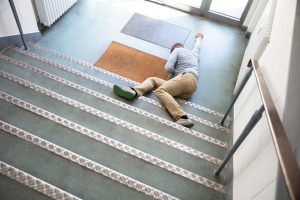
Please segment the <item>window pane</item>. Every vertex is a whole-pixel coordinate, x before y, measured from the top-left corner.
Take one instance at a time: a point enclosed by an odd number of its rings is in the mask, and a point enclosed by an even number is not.
[[[243,12],[247,4],[248,0],[212,0],[211,6],[210,7],[210,11],[212,11],[220,13],[224,15],[227,15],[235,18],[240,19]]]

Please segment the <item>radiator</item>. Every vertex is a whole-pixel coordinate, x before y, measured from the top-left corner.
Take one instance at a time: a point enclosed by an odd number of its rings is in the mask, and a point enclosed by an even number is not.
[[[242,63],[235,88],[235,93],[243,79],[245,75],[248,71],[247,67],[246,67],[250,59],[254,59],[259,60],[267,46],[270,40],[271,35],[272,27],[275,11],[277,0],[269,0],[259,21],[251,35],[250,39],[243,58]]]
[[[79,0],[35,0],[35,3],[40,21],[42,24],[49,27],[58,19],[70,8]]]

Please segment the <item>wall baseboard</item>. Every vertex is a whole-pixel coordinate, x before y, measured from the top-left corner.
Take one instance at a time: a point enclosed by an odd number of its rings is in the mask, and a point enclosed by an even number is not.
[[[0,50],[4,49],[7,46],[11,44],[19,47],[23,46],[23,44],[20,36],[18,35],[12,35],[14,36],[0,37]],[[25,41],[28,42],[34,42],[34,43],[40,40],[41,38],[41,34],[40,32],[36,32],[34,33],[24,34]]]

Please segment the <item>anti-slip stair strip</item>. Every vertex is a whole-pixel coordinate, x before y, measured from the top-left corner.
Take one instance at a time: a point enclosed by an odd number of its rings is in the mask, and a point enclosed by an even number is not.
[[[4,162],[0,161],[0,173],[16,181],[45,195],[53,199],[60,200],[79,200],[81,199],[77,197],[52,185],[27,173],[8,164]],[[4,124],[8,126],[10,125],[6,124]]]
[[[48,64],[59,68],[65,71],[72,73],[76,75],[87,79],[102,85],[112,88],[113,86],[114,85],[98,78],[94,77],[82,72],[64,65],[54,62],[36,54],[28,52],[16,47],[9,46],[9,48],[20,53],[28,56]],[[224,132],[227,133],[230,131],[227,128],[201,118],[195,116],[191,114],[187,113],[188,116],[195,121],[199,122],[203,124],[211,127]],[[141,99],[156,106],[162,107],[162,105],[158,102],[152,99],[142,96],[138,98]]]
[[[184,132],[191,135],[201,138],[205,135],[206,137],[206,135],[198,132],[187,128],[163,118],[143,110],[127,104],[117,100],[109,97],[103,94],[72,82],[54,75],[45,71],[27,64],[18,61],[14,59],[0,54],[0,59],[2,59],[12,63],[20,67],[31,70],[32,71],[40,74],[48,78],[56,81],[80,91],[91,95],[95,97],[121,107],[133,112],[144,116],[154,120],[168,126]]]
[[[81,134],[89,137],[112,147],[126,153],[159,167],[166,170],[200,184],[217,191],[222,192],[226,191],[225,185],[224,186],[204,177],[189,171],[173,164],[163,160],[144,152],[117,141],[98,132],[92,130],[59,116],[40,108],[21,100],[6,93],[0,91],[0,99],[2,99],[12,103],[27,110],[37,114],[43,117],[59,124],[75,131]],[[220,163],[220,160],[212,157],[203,153],[203,157],[208,159],[207,161]]]
[[[105,70],[101,68],[95,66],[86,62],[59,52],[52,49],[47,48],[37,44],[30,43],[30,45],[31,45],[39,49],[50,53],[59,57],[63,58],[67,60],[93,69],[100,72],[111,76],[124,81],[135,85],[139,83],[135,81],[134,81],[111,72]],[[203,111],[221,118],[225,115],[224,114],[214,111],[210,109],[194,103],[192,102],[181,99],[177,99],[181,102],[187,105],[191,106],[195,108]]]
[[[2,70],[0,70],[0,76],[4,77],[17,83],[30,88],[36,91],[44,94],[69,105],[82,110],[103,119],[124,127],[137,133],[162,142],[163,141],[167,141],[170,140],[166,138],[148,130],[142,128],[133,124],[115,117],[110,115],[106,113],[79,102],[72,99],[59,94],[43,87],[37,85],[19,77],[11,74]],[[199,138],[212,144],[214,144],[224,148],[227,148],[227,143],[221,141],[203,134],[198,136],[200,137]],[[179,145],[182,146],[182,144]]]
[[[28,56],[43,62],[50,65],[61,69],[68,72],[87,79],[89,80],[105,86],[108,87],[112,88],[113,86],[114,85],[98,78],[94,77],[82,72],[64,65],[54,62],[36,54],[28,52],[16,47],[9,46],[9,48],[20,53]],[[201,123],[210,127],[214,128],[223,132],[228,133],[229,131],[228,129],[222,126],[206,120],[195,116],[191,114],[187,113],[188,116],[193,120]],[[162,105],[158,102],[152,99],[148,98],[144,96],[142,96],[138,98],[141,99],[156,106],[162,107]]]
[[[29,82],[25,80],[8,73],[0,70],[0,76],[6,78],[22,85],[30,88],[36,90],[36,91],[51,97],[72,106],[104,119],[118,125],[133,131],[138,134],[145,136],[151,139],[155,140],[172,147],[190,154],[199,157],[201,154],[201,152],[192,148],[159,135],[155,133],[142,128],[127,122],[114,117],[108,114],[102,112],[93,108],[80,103],[56,93],[36,85]],[[217,141],[219,146],[226,148],[227,144],[218,140]]]
[[[152,197],[156,199],[165,200],[178,200],[178,198],[172,196],[157,189],[143,183],[120,173],[98,163],[86,158],[55,144],[36,136],[32,134],[0,120],[0,129],[34,144],[53,153],[73,162],[78,164],[91,170],[95,172],[105,176],[118,182],[136,190]]]

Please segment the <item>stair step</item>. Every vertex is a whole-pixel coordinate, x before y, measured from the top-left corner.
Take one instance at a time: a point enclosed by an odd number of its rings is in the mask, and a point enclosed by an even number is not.
[[[81,71],[85,71],[91,75],[95,75],[103,78],[103,80],[116,84],[132,86],[138,84],[137,82],[131,80],[100,68],[92,65],[83,61],[78,60],[75,58],[70,57],[55,51],[42,47],[37,44],[30,44],[30,52],[26,51],[25,52],[21,49],[13,47],[9,47],[17,51],[22,51],[33,57],[37,59],[42,59],[45,57],[53,59],[60,63],[64,65],[70,66]],[[203,115],[211,118],[218,121],[224,116],[223,114],[204,107],[195,103],[179,99],[178,98],[179,103],[183,106],[183,108],[189,112]],[[149,97],[157,99],[154,96],[150,94]],[[45,59],[44,62],[48,62]]]
[[[89,156],[94,159],[99,160],[98,155],[109,156],[106,160],[101,160],[101,163],[106,162],[111,157],[115,158],[117,162],[122,161],[118,164],[114,164],[114,166],[120,166],[124,165],[123,162],[125,162],[130,165],[139,161],[143,160],[154,165],[178,175],[211,188],[212,186],[217,185],[218,188],[221,187],[209,180],[194,173],[188,171],[172,164],[162,160],[154,157],[143,152],[138,152],[138,150],[134,150],[134,152],[131,147],[124,148],[127,146],[123,144],[119,149],[126,153],[125,158],[119,159],[117,153],[120,152],[115,149],[117,148],[110,148],[105,145],[104,146],[98,143],[91,141],[86,137],[80,135],[80,137],[74,142],[75,137],[78,137],[78,134],[70,133],[70,131],[63,128],[55,127],[55,123],[51,123],[43,121],[36,116],[25,112],[4,102],[0,104],[8,110],[3,109],[1,110],[6,112],[9,111],[15,113],[19,116],[7,117],[2,119],[10,123],[17,123],[14,121],[22,121],[19,119],[28,119],[35,122],[35,124],[31,125],[29,129],[33,132],[37,132],[38,131],[37,135],[58,144],[68,145],[68,149],[73,149],[78,152],[78,149],[84,149],[84,152],[80,154],[85,154]],[[213,172],[212,170],[213,166],[211,165],[205,167],[205,163],[202,163],[201,168],[201,174],[206,174],[206,176],[211,176]],[[88,135],[92,135],[99,141],[105,141],[106,138],[106,144],[110,143],[108,136],[104,139],[103,135],[99,140],[98,133],[88,130],[89,134]],[[21,125],[18,125],[19,127],[28,126],[30,123],[23,120]],[[44,127],[50,127],[50,131],[57,134],[50,133],[49,135],[49,130],[40,130],[41,126]],[[128,154],[132,153],[133,151],[136,158],[140,159],[132,159]],[[115,147],[122,143],[116,142],[109,146]],[[75,130],[79,129],[72,128],[73,121],[69,123],[69,128]],[[139,169],[139,164],[136,166],[129,166],[133,169]],[[148,166],[144,166],[142,170],[148,169],[147,171],[151,171]],[[86,152],[88,148],[92,148],[92,151]],[[36,112],[40,113],[40,109],[36,109]],[[54,121],[58,121],[58,117],[56,116]],[[16,99],[12,98],[11,101],[15,102]],[[87,129],[81,126],[81,130]],[[86,143],[90,143],[88,147],[86,147]],[[24,104],[24,107],[27,107],[27,104]],[[77,127],[80,125],[76,124],[74,125]],[[68,144],[65,144],[65,141],[68,141]],[[48,116],[52,116],[51,112]],[[155,174],[159,174],[156,170]],[[46,113],[46,110],[41,112]],[[172,179],[171,177],[166,180]],[[63,118],[62,121],[66,121]],[[126,165],[124,168],[128,168]],[[137,170],[133,173],[137,173]],[[165,175],[160,177],[166,177]],[[69,133],[70,137],[67,136]],[[34,109],[33,107],[29,109]],[[147,163],[144,165],[148,165]]]
[[[0,184],[5,182],[7,184],[1,185],[0,190],[5,188],[6,189],[5,193],[4,191],[0,192],[2,199],[24,199],[24,196],[30,199],[60,199],[81,200],[77,197],[56,187],[39,179],[35,177],[4,162],[0,161],[0,174],[4,175],[4,176],[0,176]],[[8,195],[17,194],[21,194],[23,197],[16,197],[18,196],[10,197],[4,197],[3,194]],[[6,179],[9,178],[21,184],[17,184],[11,181]],[[28,190],[24,188],[24,185],[32,189],[32,190]],[[7,193],[7,190],[13,190],[13,193]],[[34,190],[38,192],[33,192]],[[18,191],[17,193],[14,191]],[[44,196],[40,194],[46,195]],[[47,196],[51,198],[47,198]],[[3,177],[5,176],[8,178]]]
[[[202,133],[200,133],[197,131],[188,129],[177,124],[169,120],[163,118],[159,116],[138,108],[112,98],[99,92],[90,89],[67,80],[59,77],[40,69],[15,60],[9,57],[4,56],[0,54],[0,59],[7,61],[16,65],[21,68],[30,70],[50,79],[58,82],[68,86],[78,91],[80,91],[92,96],[100,100],[103,108],[109,107],[109,103],[132,112],[125,112],[126,119],[131,119],[131,117],[128,118],[127,115],[139,114],[135,116],[140,115],[158,122],[167,126],[172,127],[176,129],[184,132],[188,134],[194,135],[201,138]],[[225,134],[221,134],[212,132],[209,134],[218,139],[225,140]],[[102,104],[108,103],[108,107]],[[141,121],[137,118],[133,121]],[[9,68],[13,66],[7,66]],[[93,104],[92,107],[96,107]],[[119,109],[117,114],[119,113]],[[104,100],[105,102],[101,101]],[[110,109],[111,112],[111,108]]]
[[[28,136],[28,141],[14,136],[7,132],[5,134],[1,131],[0,138],[0,148],[1,152],[8,152],[5,154],[1,154],[1,160],[26,172],[71,193],[76,196],[83,199],[92,199],[96,200],[101,199],[121,199],[125,196],[129,199],[154,199],[134,190],[125,185],[113,180],[111,176],[111,171],[107,170],[109,176],[103,176],[94,171],[93,171],[86,167],[89,162],[84,159],[84,164],[75,164],[72,160],[71,153],[63,150],[63,148],[54,148],[55,145],[51,146],[46,142],[41,143],[42,140],[32,136]],[[45,145],[44,148],[34,144],[33,140],[40,145]],[[97,168],[103,171],[102,165]],[[6,151],[13,147],[13,151]],[[66,158],[64,158],[65,154],[70,155]],[[77,156],[75,161],[80,162],[77,160],[79,156]],[[18,134],[22,134],[20,131]],[[59,154],[59,149],[61,154]]]
[[[219,177],[213,176],[213,172],[220,164],[225,154],[228,129],[217,124],[222,114],[193,103],[179,100],[184,109],[196,124],[191,130],[175,123],[163,108],[154,95],[140,97],[132,102],[116,96],[112,90],[113,84],[125,85],[137,83],[87,63],[40,46],[30,44],[30,50],[27,51],[11,46],[0,53],[0,114],[0,139],[0,153],[0,161],[26,172],[82,199],[150,199],[220,199],[224,199],[226,192],[226,172]],[[26,190],[40,194],[4,176],[13,184],[18,184]]]
[[[55,49],[50,49],[42,46],[38,44],[30,43],[30,45],[31,47],[39,49],[39,52],[43,51],[48,53],[48,56],[50,56],[49,54],[55,55],[57,59],[57,57],[63,58],[66,61],[68,61],[79,65],[89,67],[87,68],[92,68],[103,73],[120,80],[124,81],[128,84],[129,83],[135,85],[139,82],[136,82],[127,78],[120,76],[116,74],[103,69],[91,64],[73,57],[67,55],[60,52],[53,50]],[[179,100],[179,101],[185,104],[200,110],[208,113],[217,117],[223,118],[222,117],[225,115],[221,113],[205,107],[191,102],[180,99]]]
[[[123,184],[133,188],[155,198],[159,199],[163,199],[164,196],[167,199],[175,199],[174,197],[152,187],[148,185],[131,178],[108,167],[102,165],[96,162],[78,154],[41,138],[23,130],[15,127],[4,122],[0,123],[0,124],[4,130],[10,133],[28,141],[34,144],[55,154],[82,166],[95,172],[102,175],[106,176]],[[188,193],[193,193],[202,192],[208,192],[211,190],[204,188],[198,187],[197,184],[193,184],[189,183],[186,185],[183,181],[179,181],[179,178],[173,179],[166,174],[161,177],[168,177],[167,181],[168,180],[173,180],[163,184],[163,180],[158,180],[159,172],[157,170],[153,172],[158,175],[154,179],[156,187],[164,188],[164,190],[169,192],[175,193],[180,198],[181,195],[184,195],[184,197],[188,197]],[[145,168],[141,170],[146,172],[146,178],[144,181],[149,181],[152,177],[147,175],[152,170]],[[135,175],[135,177],[138,173],[136,166],[134,171],[131,175]],[[220,194],[215,193],[220,196],[223,194],[220,191]],[[118,157],[113,160],[117,161]],[[223,187],[218,189],[224,189]],[[188,199],[194,199],[193,197]],[[141,179],[143,177],[138,177]],[[180,189],[182,187],[185,189]]]
[[[10,93],[11,92],[18,97],[39,106],[40,107],[56,113],[62,116],[66,116],[68,119],[75,120],[82,124],[89,124],[93,129],[110,132],[113,128],[116,133],[120,132],[119,136],[125,136],[124,130],[130,137],[133,133],[136,139],[138,137],[142,139],[146,138],[152,140],[156,141],[198,157],[203,154],[197,151],[200,150],[207,151],[218,157],[224,156],[224,149],[220,146],[200,140],[196,140],[192,137],[188,135],[180,133],[175,135],[173,131],[169,132],[167,131],[160,133],[160,135],[119,119],[95,109],[70,99],[24,80],[5,72],[1,71],[0,74],[3,78],[8,78],[9,80],[1,78],[2,83],[0,87],[2,91]],[[17,84],[27,85],[41,92],[40,94],[28,88],[21,87]],[[49,99],[47,96],[53,97],[55,99]],[[185,146],[187,145],[191,146],[192,148]],[[213,149],[213,153],[209,151]],[[47,95],[41,94],[43,93],[48,94]],[[94,114],[92,116],[88,113]],[[164,137],[168,135],[168,138]]]
[[[4,52],[6,55],[13,54],[13,56],[17,59],[18,57],[24,59],[25,57],[26,61],[24,61],[28,64],[40,63],[39,67],[43,65],[45,65],[44,61],[47,62],[46,66],[44,70],[51,71],[53,71],[50,73],[56,73],[52,70],[48,68],[50,67],[54,67],[59,68],[77,75],[78,76],[72,77],[72,81],[77,82],[79,82],[79,84],[84,84],[85,81],[81,80],[78,80],[79,76],[92,81],[98,84],[94,87],[99,89],[99,83],[102,87],[104,85],[109,88],[110,88],[109,93],[111,93],[112,84],[95,77],[79,71],[67,66],[56,63],[55,63],[44,58],[39,56],[39,59],[43,61],[38,61],[32,58],[30,53],[24,51],[19,49],[14,48],[13,50],[15,50],[22,54],[23,54],[23,56],[19,55],[14,52],[9,52],[9,50]],[[203,126],[199,128],[201,130],[199,131],[211,130],[216,129],[221,132],[228,132],[228,129],[217,124],[201,118],[197,117],[194,115],[190,115],[190,118],[201,123],[206,125],[205,129]],[[154,100],[145,97],[141,97],[139,98],[149,103],[155,104],[156,106],[160,106],[160,104]],[[68,78],[71,76],[70,73],[60,73],[62,74],[60,75],[65,74],[64,77]],[[91,85],[91,81],[90,83],[86,83],[86,85]],[[25,53],[29,57],[24,56]]]
[[[77,130],[88,130],[85,132],[90,132],[89,130],[84,127],[79,127],[79,125],[72,122],[67,122],[64,118],[56,116],[55,115],[30,104],[29,104],[14,97],[13,97],[1,92],[1,98],[5,99],[10,102],[22,107],[26,109],[42,116],[48,116],[48,118],[53,120],[57,122],[61,121],[61,124],[67,124],[71,127],[76,127]],[[202,173],[206,171],[206,176],[208,173],[208,176],[212,174],[214,172],[211,170],[215,169],[211,166],[206,166],[205,163],[201,163],[200,173],[201,172]],[[28,91],[25,93],[28,94],[31,98],[31,96],[35,96],[35,99],[38,99],[38,101],[44,102],[43,100],[39,98],[36,94],[32,94]],[[15,90],[15,89],[12,85],[8,85],[3,82],[5,81],[1,81],[5,87]],[[192,154],[193,153],[196,152],[191,149],[186,147],[185,148],[184,150],[190,150]],[[20,109],[13,112],[16,113],[20,113]],[[182,170],[178,170],[184,172],[184,174],[190,174],[192,173],[187,173]],[[8,108],[8,106],[4,104],[3,108]],[[23,118],[33,118],[33,116],[29,117],[20,117]],[[59,110],[61,106],[55,105]],[[191,175],[188,177],[196,177],[195,175]],[[14,109],[10,108],[9,110],[11,111]],[[65,141],[70,141],[67,139],[65,139]],[[205,186],[209,186],[212,184],[209,184]],[[43,126],[47,127],[47,124]],[[172,167],[176,169],[178,168],[176,167]],[[205,184],[202,181],[201,184]],[[3,112],[8,112],[4,110]],[[191,163],[187,163],[187,165],[189,164]],[[50,103],[51,105],[51,102],[47,102]],[[196,154],[199,155],[199,153]],[[72,115],[74,114],[73,112]]]

